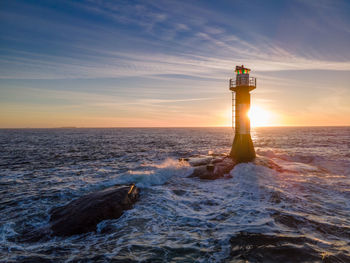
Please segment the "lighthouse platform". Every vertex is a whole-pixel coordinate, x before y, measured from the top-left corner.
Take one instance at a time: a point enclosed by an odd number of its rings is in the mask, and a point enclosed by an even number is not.
[[[229,81],[229,88],[230,90],[235,92],[237,91],[237,87],[242,88],[247,88],[249,92],[255,89],[257,84],[256,82],[256,78],[254,77],[241,77],[241,78],[237,80],[231,78]]]

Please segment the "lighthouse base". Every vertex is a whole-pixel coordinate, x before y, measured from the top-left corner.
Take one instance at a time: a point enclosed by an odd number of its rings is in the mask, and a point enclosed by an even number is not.
[[[230,154],[231,158],[237,162],[237,163],[248,162],[249,162],[255,159],[255,152],[252,140],[250,134],[235,134],[235,135]]]

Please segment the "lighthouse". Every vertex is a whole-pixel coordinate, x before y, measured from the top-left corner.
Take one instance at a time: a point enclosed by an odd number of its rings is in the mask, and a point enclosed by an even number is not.
[[[250,133],[250,120],[248,116],[248,112],[250,108],[250,91],[256,88],[256,78],[249,76],[250,69],[246,68],[242,65],[243,66],[237,66],[235,71],[236,75],[236,79],[230,79],[229,84],[229,88],[232,92],[232,124],[235,133],[231,151],[230,155],[232,159],[239,163],[252,161],[255,157],[255,152],[253,144]]]

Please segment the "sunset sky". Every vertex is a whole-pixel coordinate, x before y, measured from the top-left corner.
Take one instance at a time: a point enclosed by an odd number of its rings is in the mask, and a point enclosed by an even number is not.
[[[350,1],[247,1],[63,1],[0,1],[0,128],[30,128],[71,126],[82,127],[148,127],[227,126],[231,125],[231,96],[228,86],[228,79],[233,77],[234,67],[243,64],[252,70],[251,75],[257,78],[257,89],[252,92],[252,124],[273,126],[350,125]]]

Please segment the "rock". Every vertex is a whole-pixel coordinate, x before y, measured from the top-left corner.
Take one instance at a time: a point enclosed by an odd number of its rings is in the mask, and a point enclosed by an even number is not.
[[[84,233],[92,231],[96,231],[96,225],[100,222],[107,219],[114,219],[118,218],[122,215],[124,210],[131,209],[133,204],[139,199],[139,189],[134,185],[130,186],[114,186],[101,191],[95,192],[81,197],[71,202],[64,206],[55,208],[51,210],[50,225],[53,235],[62,236],[67,236]]]
[[[220,162],[222,162],[224,158],[215,158],[211,160],[211,163],[214,164]]]
[[[201,165],[203,166],[197,166],[189,177],[198,177],[202,179],[214,179],[213,176],[213,172],[209,170],[208,170],[206,165]]]
[[[214,159],[211,163],[204,165],[196,166],[193,172],[189,177],[198,177],[202,179],[211,179],[211,180],[225,177],[234,167],[236,163],[231,159],[231,158],[228,157],[221,159]]]
[[[289,171],[284,169],[283,168],[270,159],[266,157],[257,155],[257,157],[254,161],[255,164],[258,165],[264,166],[277,171],[278,172],[282,172]],[[292,172],[294,171],[290,171],[288,172]]]
[[[216,176],[222,177],[226,174],[227,174],[233,169],[236,164],[230,157],[225,157],[222,162],[219,162],[215,163],[214,174],[216,174]]]
[[[215,166],[212,164],[208,164],[206,167],[207,170],[211,172],[214,171]]]
[[[189,158],[189,164],[194,167],[197,166],[206,165],[210,163],[213,158],[212,156],[203,156],[201,157]]]

